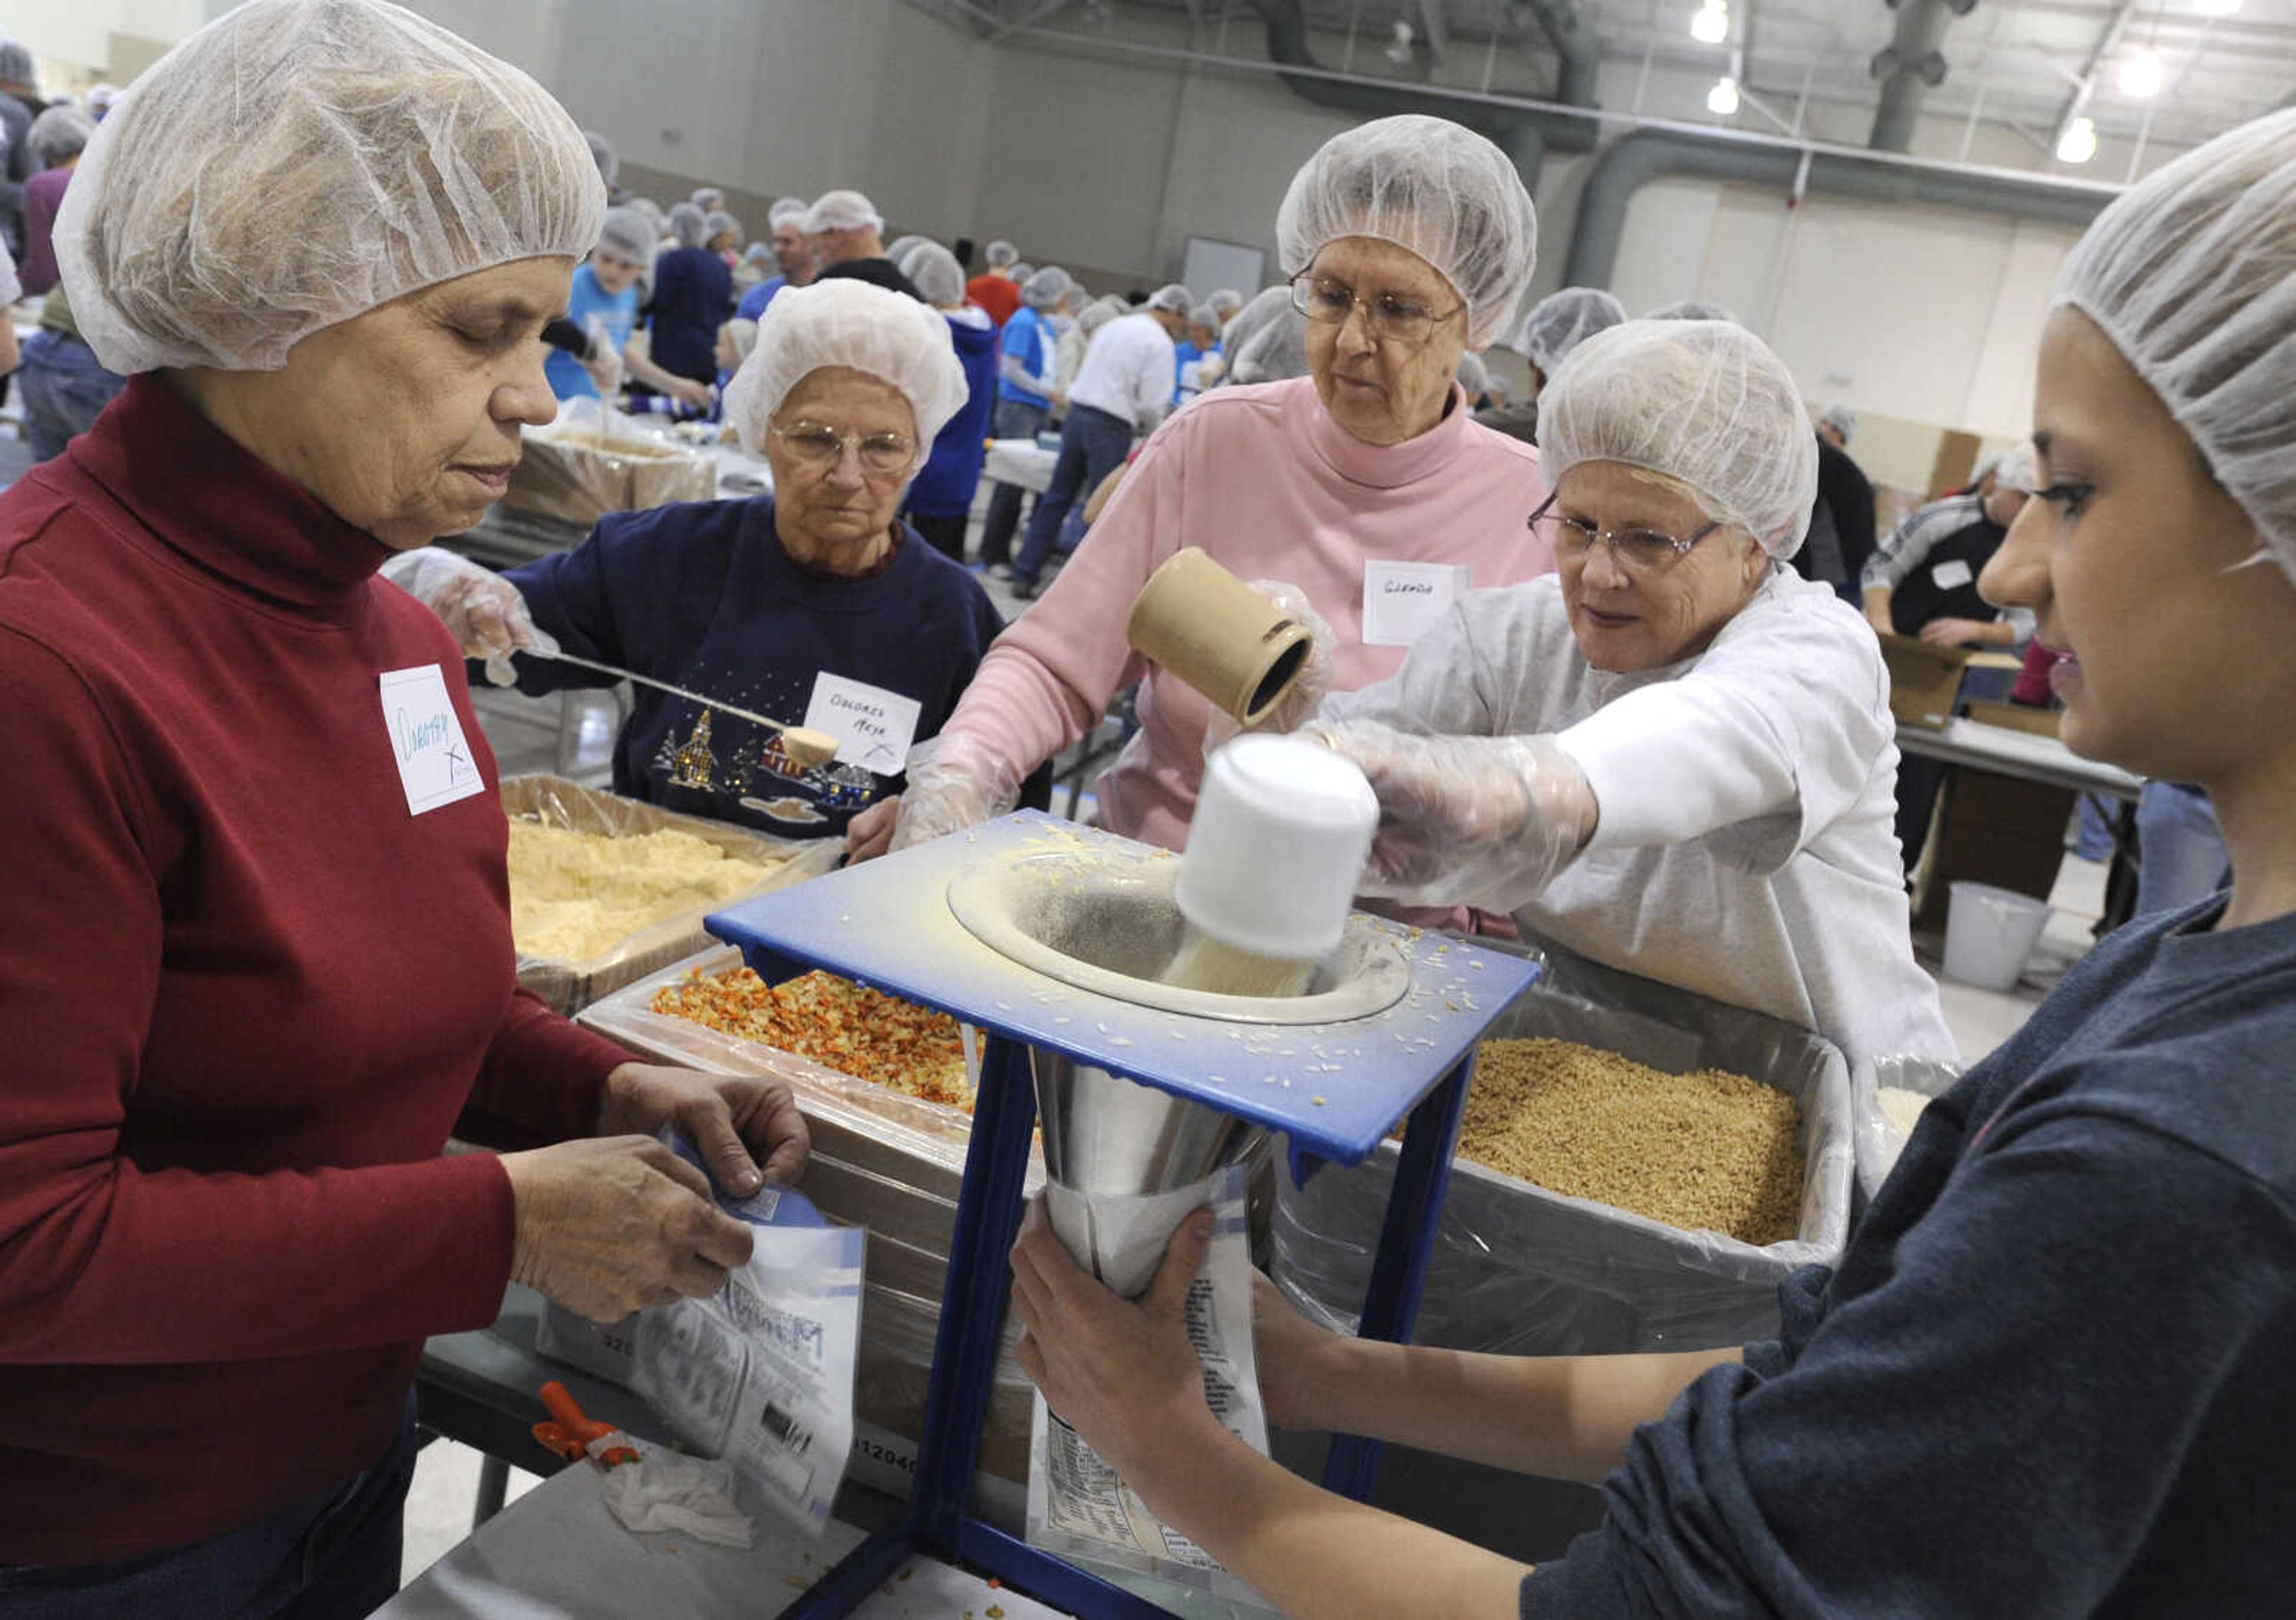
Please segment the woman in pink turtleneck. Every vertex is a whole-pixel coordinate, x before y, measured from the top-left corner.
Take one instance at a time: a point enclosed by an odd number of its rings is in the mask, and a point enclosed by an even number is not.
[[[1141,680],[1140,732],[1098,786],[1102,825],[1167,848],[1182,844],[1201,776],[1209,706],[1197,693],[1128,651],[1123,626],[1132,600],[1152,572],[1182,546],[1200,546],[1241,577],[1283,580],[1302,589],[1335,633],[1333,687],[1349,691],[1394,673],[1410,637],[1365,622],[1365,600],[1392,578],[1382,564],[1457,565],[1475,589],[1514,584],[1553,570],[1552,554],[1524,521],[1546,495],[1535,449],[1473,423],[1454,378],[1463,354],[1485,348],[1503,331],[1533,270],[1537,232],[1531,200],[1508,160],[1483,137],[1441,119],[1415,116],[1382,119],[1334,137],[1295,176],[1277,218],[1278,241],[1307,323],[1310,378],[1216,390],[1177,415],[1150,441],[1057,585],[996,642],[942,734],[912,754],[906,798],[856,822],[850,840],[858,856],[925,840],[1010,810],[1021,779],[1095,724],[1114,692]]]

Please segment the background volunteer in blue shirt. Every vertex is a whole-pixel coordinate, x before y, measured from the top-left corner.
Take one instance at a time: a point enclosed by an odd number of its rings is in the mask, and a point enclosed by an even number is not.
[[[800,768],[783,754],[777,733],[705,705],[640,687],[611,757],[614,790],[654,803],[794,838],[841,836],[854,814],[899,790],[907,747],[939,732],[1003,623],[978,581],[910,534],[893,514],[926,446],[964,398],[964,382],[944,317],[914,300],[851,280],[790,291],[772,305],[726,402],[744,446],[773,467],[775,496],[682,504],[607,516],[581,545],[500,576],[436,547],[402,554],[388,575],[437,610],[469,655],[489,659],[489,677],[508,677],[514,650],[517,684],[529,693],[611,683],[611,678],[531,653],[560,649],[674,683],[773,718],[831,732],[846,744],[829,765]]]
[[[628,342],[640,306],[640,279],[652,258],[655,242],[652,228],[643,215],[624,208],[607,211],[597,246],[572,275],[566,320],[594,341],[600,332],[618,356]],[[554,396],[562,401],[599,397],[599,389],[577,354],[554,348],[545,361],[545,372]]]
[[[1020,1360],[1051,1403],[1160,1516],[1286,1615],[1487,1616],[1493,1620],[1986,1616],[2094,1620],[2284,1616],[2296,1587],[2296,110],[2257,120],[2165,166],[2106,209],[2067,261],[2043,337],[2035,405],[2044,484],[1983,574],[1988,600],[2033,612],[2043,643],[2069,651],[2062,737],[2079,753],[2210,789],[2233,853],[2231,892],[2119,930],[2072,970],[2018,1035],[1930,1107],[1836,1267],[1798,1271],[1783,1286],[1776,1341],[1672,1354],[1516,1359],[1336,1338],[1308,1326],[1263,1279],[1254,1310],[1259,1380],[1275,1425],[1385,1437],[1527,1472],[1604,1483],[1605,1522],[1538,1569],[1320,1490],[1242,1445],[1210,1414],[1182,1307],[1208,1248],[1209,1211],[1190,1217],[1140,1303],[1121,1301],[1075,1266],[1037,1205],[1013,1252]]]
[[[777,272],[744,293],[736,308],[738,317],[757,321],[775,296],[787,288],[809,285],[814,278],[814,262],[802,227],[809,206],[802,198],[783,197],[773,204],[768,212],[769,244]]]
[[[1046,425],[1055,404],[1065,406],[1065,397],[1056,396],[1049,385],[1056,361],[1057,336],[1048,318],[1073,283],[1067,273],[1055,266],[1034,272],[1021,285],[1021,304],[1004,327],[993,427],[996,438],[1034,438]],[[999,482],[994,485],[984,520],[980,561],[990,569],[1010,571],[1013,538],[1020,525],[1026,492],[1020,485]]]
[[[653,263],[653,285],[646,307],[650,359],[670,375],[708,385],[714,380],[718,369],[715,356],[720,326],[734,314],[730,270],[721,256],[709,249],[709,215],[691,202],[674,206],[668,224],[676,245],[661,252]]]
[[[962,564],[972,503],[985,457],[985,444],[996,384],[998,332],[987,312],[967,303],[964,271],[948,249],[929,241],[918,245],[905,262],[904,272],[947,323],[956,356],[966,377],[966,399],[933,441],[926,463],[909,488],[902,516],[921,536],[945,556]]]

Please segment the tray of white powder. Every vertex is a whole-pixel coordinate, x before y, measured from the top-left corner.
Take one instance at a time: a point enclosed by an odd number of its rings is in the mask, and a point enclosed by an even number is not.
[[[1871,1203],[1890,1174],[1928,1102],[1956,1084],[1964,1072],[1958,1066],[1932,1059],[1907,1056],[1888,1056],[1855,1066],[1851,1078],[1852,1125],[1857,1187],[1861,1207]]]

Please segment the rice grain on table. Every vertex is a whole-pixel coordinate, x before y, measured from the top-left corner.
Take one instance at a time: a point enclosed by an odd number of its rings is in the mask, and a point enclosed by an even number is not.
[[[1583,1044],[1553,1039],[1501,1039],[1482,1043],[1463,1127],[1459,1156],[1558,1193],[1608,1204],[1681,1229],[1717,1231],[1755,1246],[1792,1239],[1798,1230],[1805,1173],[1799,1107],[1791,1094],[1720,1069],[1673,1076]]]

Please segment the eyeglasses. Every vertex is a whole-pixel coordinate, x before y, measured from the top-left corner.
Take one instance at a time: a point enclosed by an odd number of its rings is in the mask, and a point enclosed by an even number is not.
[[[1418,303],[1386,292],[1365,299],[1343,282],[1310,272],[1295,276],[1291,284],[1292,307],[1310,320],[1342,326],[1357,308],[1363,308],[1366,329],[1374,339],[1413,347],[1424,346],[1436,328],[1466,307],[1464,303],[1439,313]]]
[[[1605,530],[1577,519],[1550,514],[1555,498],[1551,496],[1527,521],[1534,530],[1546,524],[1558,562],[1580,560],[1589,556],[1598,544],[1608,545],[1613,561],[1628,572],[1639,576],[1657,574],[1672,568],[1703,539],[1727,525],[1718,520],[1708,522],[1685,539],[1642,526],[1628,525]]]
[[[784,426],[776,424],[768,430],[800,464],[816,470],[828,470],[842,462],[848,446],[856,447],[860,466],[865,476],[882,478],[905,474],[914,465],[916,446],[906,437],[897,433],[845,434],[823,424],[802,421]]]

